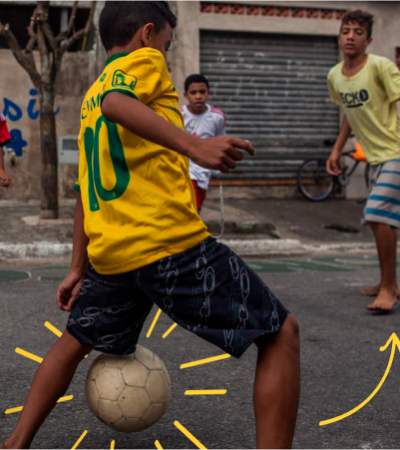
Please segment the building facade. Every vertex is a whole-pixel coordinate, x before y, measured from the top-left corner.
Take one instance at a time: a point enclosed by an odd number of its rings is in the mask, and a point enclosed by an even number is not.
[[[279,186],[287,188],[289,194],[294,192],[295,176],[298,167],[305,158],[316,155],[327,156],[331,149],[323,142],[336,137],[339,128],[340,116],[338,108],[331,104],[326,84],[326,76],[330,68],[340,60],[337,38],[341,18],[346,10],[360,8],[368,10],[375,15],[374,35],[370,51],[395,60],[400,48],[400,2],[320,2],[316,1],[220,2],[177,1],[171,3],[179,18],[174,44],[168,58],[173,80],[182,100],[184,79],[190,74],[201,72],[210,79],[213,104],[227,113],[227,133],[251,140],[257,148],[257,157],[245,159],[236,170],[223,177],[226,185],[240,187],[262,187]],[[33,113],[35,97],[29,78],[14,60],[9,50],[3,48],[0,52],[1,67],[0,76],[0,109],[11,101],[21,109],[22,114],[8,113],[9,127],[21,131],[21,141],[16,166],[10,169],[14,186],[10,191],[0,190],[0,197],[35,198],[38,192],[38,175],[40,168],[37,119]],[[63,70],[63,82],[57,105],[57,128],[59,136],[76,136],[79,129],[79,108],[86,89],[98,74],[105,56],[96,46],[88,52],[67,55]],[[60,160],[60,183],[62,196],[71,196],[72,186],[71,180],[77,168]],[[361,175],[348,189],[348,196],[359,197],[366,194]]]

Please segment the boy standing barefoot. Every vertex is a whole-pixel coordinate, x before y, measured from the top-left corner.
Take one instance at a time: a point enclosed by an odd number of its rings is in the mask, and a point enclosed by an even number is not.
[[[369,225],[374,233],[380,265],[381,279],[379,284],[361,294],[368,296],[377,296],[375,300],[367,306],[369,310],[391,311],[396,305],[400,294],[396,278],[396,262],[397,230],[400,226],[400,119],[397,112],[396,102],[400,100],[400,73],[396,65],[386,58],[366,53],[367,47],[372,41],[373,16],[365,11],[358,10],[349,12],[343,17],[339,38],[339,44],[345,60],[330,70],[328,77],[328,84],[333,102],[343,107],[345,111],[341,130],[331,155],[327,163],[327,172],[336,176],[341,173],[338,164],[343,147],[352,130],[364,151],[367,160],[371,165],[371,188],[363,216],[363,223]]]
[[[242,157],[241,149],[253,154],[254,150],[248,142],[228,137],[200,139],[184,132],[177,95],[170,78],[164,58],[171,42],[175,19],[166,1],[149,2],[107,2],[100,18],[100,35],[110,57],[103,72],[87,93],[81,109],[80,155],[78,187],[80,193],[76,208],[71,269],[57,291],[57,303],[62,310],[70,312],[67,328],[41,364],[36,374],[15,431],[4,443],[5,448],[29,448],[37,431],[60,397],[65,393],[79,363],[90,350],[122,355],[134,352],[144,322],[154,303],[180,325],[237,358],[254,342],[259,348],[254,388],[257,441],[258,448],[287,448],[291,446],[295,427],[299,396],[299,338],[297,322],[256,274],[228,248],[211,238],[195,207],[193,190],[188,171],[188,158],[207,168],[228,172]]]

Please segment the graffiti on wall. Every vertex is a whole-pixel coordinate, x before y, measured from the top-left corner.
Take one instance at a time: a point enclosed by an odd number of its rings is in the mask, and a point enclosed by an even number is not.
[[[8,98],[3,99],[4,104],[3,113],[9,123],[11,141],[7,144],[7,148],[16,156],[20,158],[23,154],[23,149],[29,144],[23,137],[22,129],[12,127],[11,123],[16,123],[22,119],[25,111],[29,119],[33,121],[38,120],[40,113],[37,99],[38,91],[35,89],[29,89],[29,100],[25,109]],[[54,113],[55,116],[60,112],[60,107]]]

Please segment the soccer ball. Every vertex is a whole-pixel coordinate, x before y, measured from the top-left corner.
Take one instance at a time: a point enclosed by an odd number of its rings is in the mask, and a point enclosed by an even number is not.
[[[135,354],[124,356],[109,355],[103,354],[97,357],[91,365],[87,375],[85,388],[87,401],[91,410],[99,420],[113,429],[124,432],[139,432],[149,427],[159,420],[165,413],[169,404],[171,396],[171,381],[167,370],[161,359],[147,348],[138,345]]]

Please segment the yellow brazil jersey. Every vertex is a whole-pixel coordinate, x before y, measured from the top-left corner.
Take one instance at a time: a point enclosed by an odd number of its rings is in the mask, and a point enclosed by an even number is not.
[[[395,64],[386,58],[369,54],[366,64],[358,73],[350,77],[344,76],[342,72],[343,62],[337,65],[330,70],[328,77],[328,85],[332,101],[337,104],[344,107],[346,116],[353,131],[363,150],[368,161],[373,165],[380,164],[388,160],[400,158],[400,119],[398,115],[396,102],[400,99],[400,73]]]
[[[106,119],[101,113],[101,101],[109,92],[119,92],[132,97],[146,105],[163,118],[182,129],[183,122],[178,103],[178,96],[171,81],[164,57],[159,51],[149,48],[143,48],[132,53],[120,53],[110,57],[103,72],[87,93],[81,109],[81,128],[79,138],[80,155],[77,188],[81,193],[85,217],[85,232],[89,239],[88,256],[95,270],[102,274],[114,274],[127,272],[142,267],[158,260],[189,249],[209,236],[207,229],[197,212],[194,194],[188,171],[188,160],[177,153],[140,138],[117,124]]]

